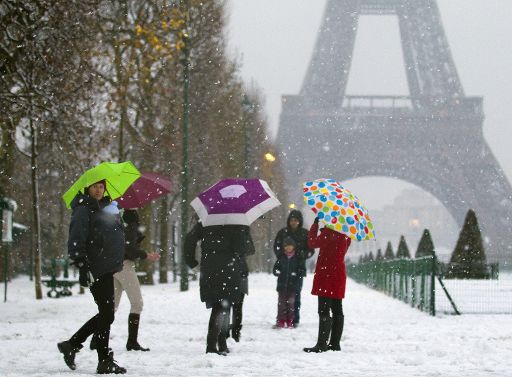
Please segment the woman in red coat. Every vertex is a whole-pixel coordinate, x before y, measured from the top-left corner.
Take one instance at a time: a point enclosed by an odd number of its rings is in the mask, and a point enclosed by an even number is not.
[[[346,269],[344,261],[345,255],[351,243],[351,239],[347,236],[343,234],[327,228],[323,228],[318,236],[318,218],[316,218],[314,223],[309,230],[308,241],[309,248],[320,248],[315,271],[312,291],[311,293],[318,296],[319,330],[317,343],[314,347],[308,348],[304,348],[304,352],[313,352],[317,353],[329,350],[340,351],[340,341],[343,330],[344,318],[342,307],[342,300],[345,296],[346,278]],[[329,316],[332,311],[333,317]]]

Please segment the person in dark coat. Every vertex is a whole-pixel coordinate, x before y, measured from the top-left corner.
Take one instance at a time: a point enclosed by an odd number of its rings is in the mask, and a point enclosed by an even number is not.
[[[97,373],[104,374],[114,373],[119,374],[126,373],[126,369],[119,366],[113,359],[113,353],[109,351],[109,341],[110,327],[114,319],[114,273],[122,270],[124,255],[124,233],[117,206],[113,204],[108,196],[104,196],[106,186],[105,181],[99,181],[85,189],[85,194],[78,193],[71,203],[72,213],[69,231],[68,252],[70,258],[79,269],[80,286],[90,286],[90,290],[98,307],[98,313],[90,319],[68,340],[58,343],[58,349],[63,354],[65,362],[71,370],[76,369],[75,356],[90,335],[95,334],[97,341],[97,348],[98,360]]]
[[[312,248],[319,248],[319,254],[316,265],[312,291],[311,293],[318,296],[319,329],[317,342],[315,346],[308,348],[304,348],[304,352],[312,352],[317,353],[329,350],[340,351],[340,342],[343,331],[344,323],[344,316],[342,308],[342,300],[345,296],[346,276],[345,256],[351,243],[351,239],[344,234],[340,233],[328,228],[323,228],[318,235],[318,216],[309,231],[308,245]],[[329,317],[332,311],[333,317]]]
[[[115,312],[118,309],[123,291],[125,291],[130,303],[130,310],[128,318],[128,339],[126,345],[128,351],[148,351],[151,349],[141,346],[138,342],[138,333],[141,313],[143,308],[143,303],[142,294],[139,281],[135,269],[135,263],[138,259],[142,260],[147,259],[154,261],[159,259],[160,255],[154,252],[148,253],[141,249],[140,245],[144,237],[140,230],[139,216],[136,209],[126,209],[123,213],[122,218],[124,222],[125,244],[125,251],[122,271],[114,274],[114,286]],[[93,336],[90,345],[90,349],[96,349],[97,345],[97,339]]]
[[[285,328],[283,327],[293,328],[295,305],[296,290],[303,273],[301,263],[296,252],[296,242],[290,237],[286,237],[282,245],[285,252],[276,260],[273,270],[273,274],[278,277],[276,289],[278,293],[278,307],[277,324],[272,328]]]
[[[242,261],[245,255],[250,238],[249,227],[240,225],[220,225],[203,227],[199,221],[186,236],[184,252],[186,264],[192,269],[199,264],[195,257],[195,250],[198,242],[201,241],[200,286],[200,297],[207,307],[212,309],[208,328],[206,353],[214,353],[225,356],[229,351],[227,347],[226,339],[229,326],[229,315],[232,304],[241,301],[243,296],[242,285]]]
[[[303,218],[302,213],[298,210],[291,210],[287,220],[287,226],[278,231],[274,243],[274,252],[277,259],[278,259],[284,254],[283,249],[283,242],[286,237],[290,237],[296,242],[296,252],[300,265],[302,273],[298,280],[295,298],[294,323],[295,327],[299,326],[300,320],[301,294],[303,283],[303,279],[306,275],[306,259],[310,258],[315,252],[308,245],[308,230],[303,227]]]

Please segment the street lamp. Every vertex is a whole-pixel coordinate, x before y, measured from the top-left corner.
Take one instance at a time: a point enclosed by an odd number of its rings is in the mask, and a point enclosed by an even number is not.
[[[5,198],[0,198],[0,219],[1,223],[0,232],[0,241],[4,250],[4,302],[8,301],[7,300],[8,268],[9,254],[9,247],[12,240],[12,231],[13,225],[12,216],[15,209],[15,205],[13,201]]]
[[[268,274],[272,272],[271,258],[272,254],[272,213],[273,212],[269,211],[268,220],[269,218],[268,227],[268,236],[267,259],[267,268]],[[268,177],[269,181],[269,185],[272,189],[272,175],[273,177],[271,164],[277,159],[272,153],[269,152],[264,155],[265,160],[268,161],[269,171]]]
[[[270,162],[274,162],[276,159],[276,157],[271,153],[266,153],[264,156],[266,160]],[[271,178],[271,171],[270,173],[270,180]]]
[[[189,35],[188,31],[189,25],[189,5],[188,0],[184,0],[183,5],[185,8],[185,30],[182,35],[184,45],[182,61],[183,69],[183,123],[182,146],[183,150],[182,154],[181,199],[181,244],[180,251],[181,253],[180,268],[181,275],[180,280],[180,291],[187,291],[189,286],[188,281],[188,268],[185,262],[184,251],[185,239],[187,231],[188,213],[188,141],[189,113],[190,109],[189,100],[190,60],[190,56]]]

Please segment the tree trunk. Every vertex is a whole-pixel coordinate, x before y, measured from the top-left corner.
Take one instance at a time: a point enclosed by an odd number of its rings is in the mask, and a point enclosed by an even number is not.
[[[140,221],[141,225],[145,226],[145,237],[141,245],[142,249],[148,252],[153,252],[153,245],[151,244],[152,234],[150,225],[152,221],[152,210],[151,205],[147,205],[139,211]],[[138,270],[141,272],[145,272],[145,277],[140,279],[141,284],[148,285],[154,285],[153,272],[153,261],[145,260],[139,261],[139,266]]]
[[[168,244],[168,197],[166,194],[161,200],[160,213],[160,257],[159,264],[160,268],[159,273],[159,283],[168,283]]]
[[[41,272],[41,237],[40,222],[39,203],[38,180],[38,158],[37,132],[34,127],[32,115],[29,120],[31,140],[31,168],[32,173],[31,176],[33,200],[33,225],[35,241],[34,266],[35,286],[36,299],[42,299]]]

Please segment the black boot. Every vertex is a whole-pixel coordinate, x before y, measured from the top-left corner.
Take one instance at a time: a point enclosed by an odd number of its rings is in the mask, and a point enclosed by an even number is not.
[[[218,347],[219,352],[226,353],[226,354],[230,352],[229,347],[228,349],[226,340],[228,336],[229,330],[229,326],[230,312],[228,311],[223,310],[220,315],[220,320],[221,326],[219,334],[217,341]]]
[[[331,336],[328,347],[331,350],[336,351],[341,351],[340,342],[343,331],[344,325],[344,315],[342,314],[333,317],[332,322],[331,332]]]
[[[243,296],[241,300],[241,301],[232,305],[232,323],[230,327],[231,331],[231,335],[234,341],[239,343],[240,339],[240,332],[242,327],[243,309]]]
[[[151,349],[142,347],[138,342],[137,337],[138,339],[138,333],[140,318],[140,314],[130,313],[128,319],[128,340],[125,348],[129,351],[133,350],[138,351],[148,351]]]
[[[217,347],[217,343],[219,335],[218,327],[214,326],[211,325],[212,319],[210,319],[210,324],[208,329],[206,353],[213,353],[225,356],[228,355],[224,352],[220,352]]]
[[[63,354],[65,363],[71,370],[75,370],[76,368],[75,360],[75,356],[83,346],[81,345],[76,346],[71,343],[71,341],[64,341],[57,344],[59,351]]]
[[[240,326],[233,327],[231,332],[233,340],[235,340],[235,342],[239,342],[240,341],[241,333],[240,334],[242,326],[243,325],[238,325]]]
[[[124,374],[128,371],[126,369],[116,364],[115,360],[113,358],[113,352],[109,352],[107,358],[106,356],[103,360],[99,361],[97,368],[97,374]]]
[[[224,354],[230,353],[230,351],[227,345],[226,337],[221,333],[218,338],[218,351],[221,353],[226,353]]]
[[[93,334],[91,338],[90,346],[90,350],[96,350],[97,348],[97,340],[95,334]]]
[[[324,352],[328,350],[327,344],[331,330],[331,323],[332,321],[330,317],[325,317],[319,316],[319,326],[318,337],[317,342],[315,346],[310,348],[303,348],[304,352],[311,353],[319,353]]]
[[[209,322],[207,338],[207,342],[206,353],[214,353],[220,355],[225,356],[228,354],[224,351],[220,351],[217,347],[217,343],[219,340],[224,323],[223,312],[222,306],[218,303],[213,306]],[[225,334],[223,334],[224,339],[225,341]]]

